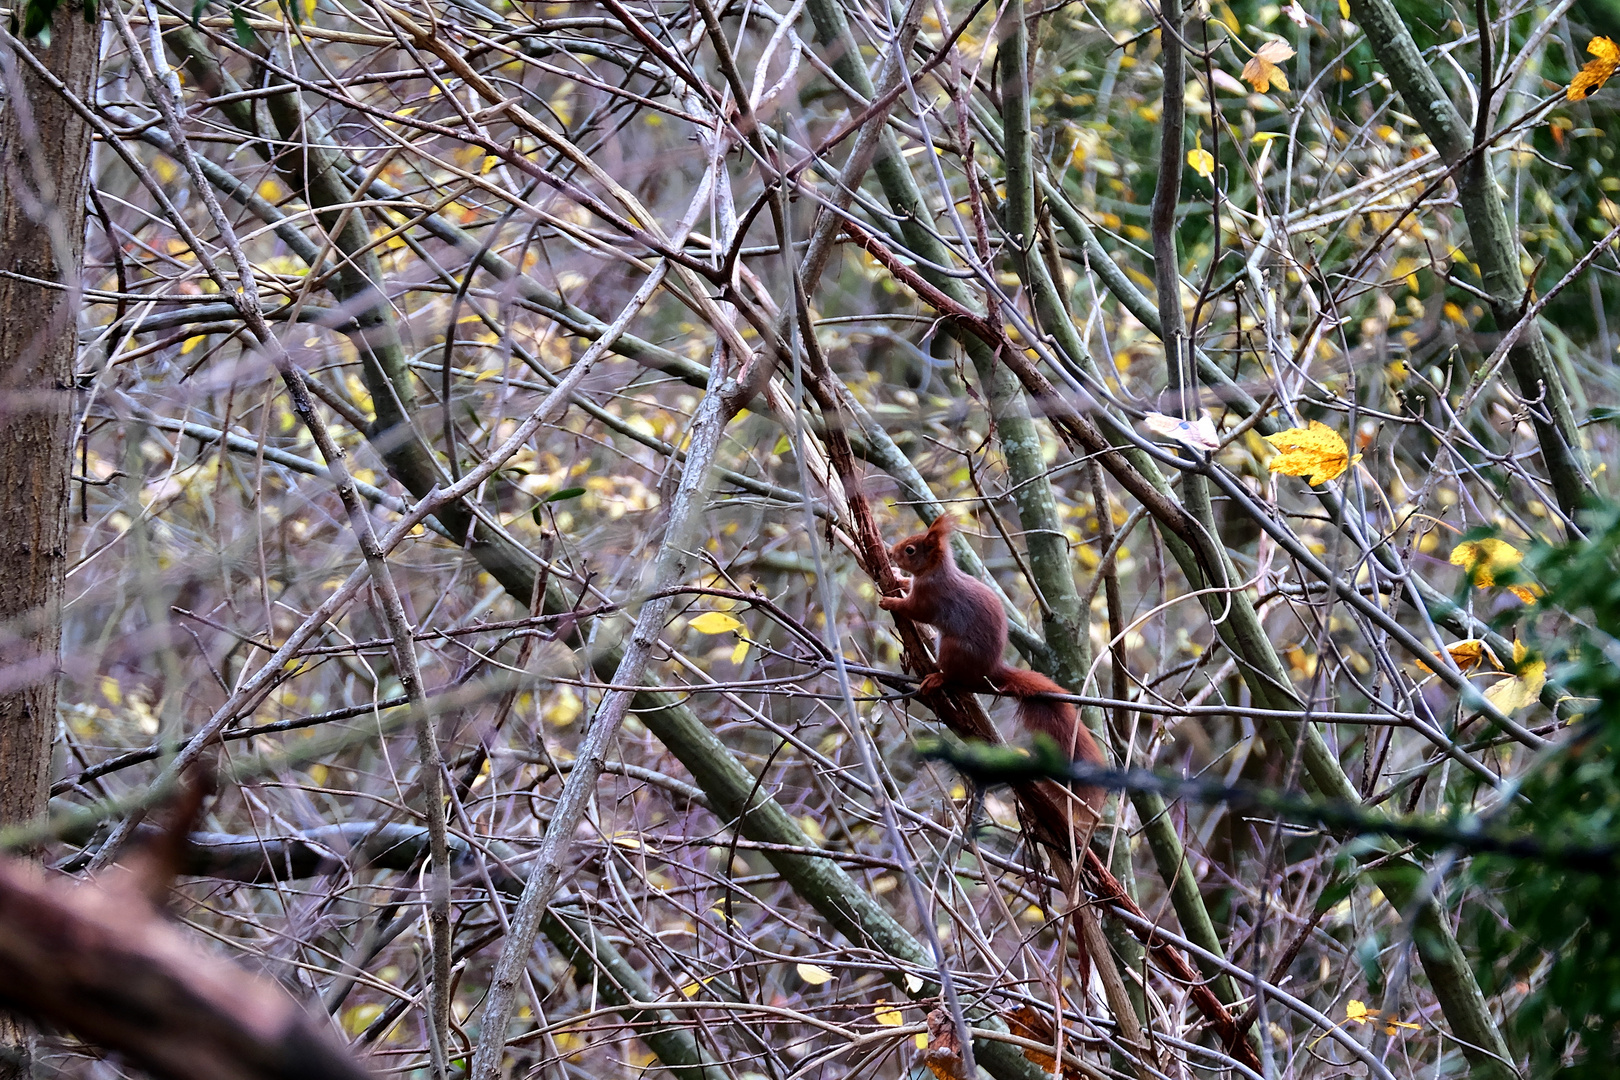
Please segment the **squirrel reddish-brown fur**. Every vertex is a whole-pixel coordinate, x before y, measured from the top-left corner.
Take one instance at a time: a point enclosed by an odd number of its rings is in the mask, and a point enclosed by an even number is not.
[[[988,586],[957,569],[949,545],[951,519],[941,514],[926,532],[902,539],[891,547],[891,558],[898,567],[913,576],[909,590],[904,597],[880,597],[880,607],[935,627],[938,632],[937,671],[926,676],[919,689],[923,694],[945,687],[972,692],[983,690],[986,681],[999,692],[1017,699],[1017,718],[1024,728],[1051,736],[1071,758],[1101,765],[1102,754],[1071,703],[1050,697],[1067,691],[1043,674],[1006,665],[1002,659],[1008,641],[1007,620],[998,597]],[[1086,801],[1096,807],[1101,792],[1087,792]]]

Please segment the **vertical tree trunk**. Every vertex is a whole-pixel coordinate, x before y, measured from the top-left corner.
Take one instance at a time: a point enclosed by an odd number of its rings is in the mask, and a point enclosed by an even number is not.
[[[65,565],[73,388],[90,130],[65,100],[36,75],[24,57],[0,46],[5,99],[0,108],[0,268],[8,273],[0,277],[0,659],[0,825],[30,820],[45,812],[56,707],[60,613]],[[37,42],[24,45],[81,100],[90,96],[97,65],[98,33],[76,4],[64,4],[52,21],[48,47]],[[28,1038],[10,1018],[0,1018],[0,1080],[30,1074]],[[21,279],[58,283],[54,289]]]

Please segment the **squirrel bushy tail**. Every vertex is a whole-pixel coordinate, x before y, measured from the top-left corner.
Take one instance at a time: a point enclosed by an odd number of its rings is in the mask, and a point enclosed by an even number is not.
[[[998,663],[987,678],[998,691],[1017,700],[1017,720],[1026,730],[1044,733],[1054,739],[1063,751],[1073,759],[1097,765],[1104,763],[1100,750],[1089,730],[1081,721],[1073,704],[1049,695],[1067,693],[1063,687],[1038,672]],[[1082,923],[1084,913],[1079,905],[1073,911],[1078,968],[1082,987],[1090,984],[1093,952]],[[1100,818],[1103,796],[1101,788],[1083,787],[1076,792],[1090,811],[1091,822],[1081,822],[1081,846],[1087,843]]]
[[[1000,664],[989,676],[990,681],[1000,692],[1017,699],[1017,714],[1020,724],[1028,730],[1047,734],[1072,758],[1094,764],[1102,764],[1102,755],[1091,734],[1079,720],[1073,704],[1049,696],[1068,693],[1063,687],[1038,672]]]

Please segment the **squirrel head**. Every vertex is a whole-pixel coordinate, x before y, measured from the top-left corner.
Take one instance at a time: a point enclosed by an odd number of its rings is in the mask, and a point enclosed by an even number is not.
[[[949,536],[952,530],[952,520],[948,514],[940,514],[927,531],[900,540],[890,548],[891,561],[901,570],[914,576],[926,574],[952,562],[949,552]]]

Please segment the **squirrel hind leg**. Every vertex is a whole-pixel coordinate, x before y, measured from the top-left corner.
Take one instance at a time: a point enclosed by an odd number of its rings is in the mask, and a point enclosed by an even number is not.
[[[981,651],[971,647],[963,647],[957,638],[941,635],[937,658],[939,670],[945,680],[954,685],[982,690],[986,681],[999,666],[999,656],[994,657],[988,662]]]

